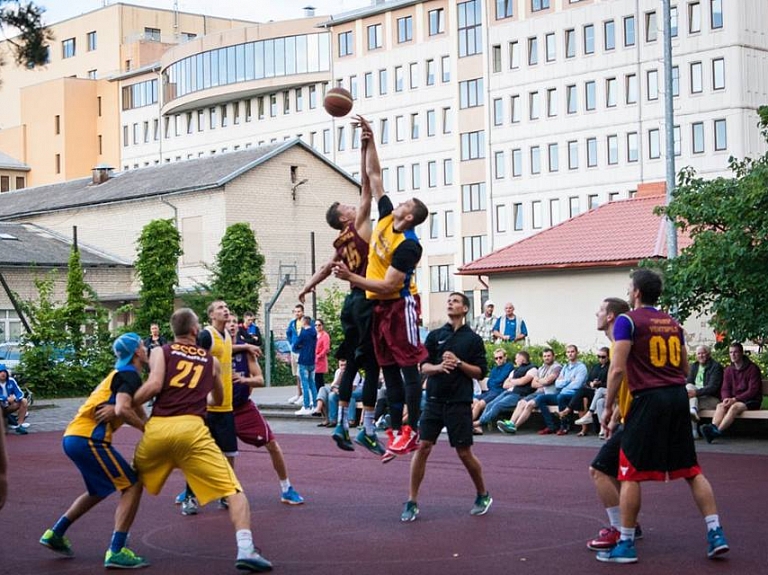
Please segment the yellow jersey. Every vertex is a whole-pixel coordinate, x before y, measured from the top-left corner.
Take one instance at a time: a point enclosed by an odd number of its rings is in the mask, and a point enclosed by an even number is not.
[[[223,400],[221,404],[207,407],[208,412],[230,412],[233,410],[232,403],[233,392],[232,371],[232,341],[229,332],[225,331],[223,335],[215,328],[210,325],[205,328],[211,335],[212,341],[212,345],[209,351],[211,355],[218,359],[220,366],[221,379],[223,386]]]

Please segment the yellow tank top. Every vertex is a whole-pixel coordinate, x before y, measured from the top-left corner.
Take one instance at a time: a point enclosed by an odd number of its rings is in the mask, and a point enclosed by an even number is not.
[[[401,233],[394,231],[393,216],[389,214],[378,221],[371,238],[366,278],[378,280],[383,280],[391,264],[393,255],[397,247],[404,241],[410,239],[418,241],[414,230],[407,230]],[[413,271],[407,274],[401,287],[396,291],[386,294],[377,294],[366,290],[367,299],[389,300],[404,297],[409,294],[417,294],[417,288]]]
[[[97,407],[105,403],[115,403],[111,387],[113,378],[118,371],[112,370],[93,391],[79,410],[64,432],[64,436],[72,436],[83,437],[110,443],[114,431],[123,425],[123,420],[118,418],[108,423],[100,423],[96,421],[94,414]]]
[[[233,410],[232,405],[233,389],[232,376],[232,341],[229,333],[226,331],[223,337],[214,327],[210,326],[205,328],[211,335],[213,343],[209,353],[217,358],[220,364],[221,379],[223,385],[224,397],[221,405],[213,406],[208,406],[208,411],[213,412],[230,412]]]

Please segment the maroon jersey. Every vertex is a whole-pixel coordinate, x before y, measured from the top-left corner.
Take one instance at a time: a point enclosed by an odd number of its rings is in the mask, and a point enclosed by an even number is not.
[[[341,232],[334,242],[334,247],[338,256],[352,273],[365,277],[368,260],[369,243],[362,238],[352,223],[349,223]]]
[[[614,337],[615,341],[631,340],[632,345],[627,364],[628,385],[632,391],[679,385],[685,385],[686,375],[683,370],[684,337],[682,328],[671,316],[654,308],[645,307],[623,314],[618,318],[614,327]]]
[[[184,344],[176,342],[162,346],[165,359],[165,378],[161,392],[157,395],[152,411],[152,415],[163,417],[183,415],[198,415],[204,418],[206,414],[207,395],[213,388],[214,379],[213,374],[213,358],[205,349],[193,344]]]

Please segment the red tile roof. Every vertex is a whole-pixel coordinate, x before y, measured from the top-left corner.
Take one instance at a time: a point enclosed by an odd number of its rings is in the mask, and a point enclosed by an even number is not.
[[[473,261],[458,270],[459,275],[490,275],[532,270],[632,266],[644,258],[667,257],[667,240],[662,218],[653,213],[654,207],[664,204],[664,196],[652,196],[618,201],[607,203],[543,231]],[[691,244],[690,239],[678,231],[678,251]]]

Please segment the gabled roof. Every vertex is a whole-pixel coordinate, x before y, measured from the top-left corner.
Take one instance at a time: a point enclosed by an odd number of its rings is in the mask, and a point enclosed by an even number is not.
[[[0,151],[0,169],[4,169],[24,171],[30,171],[30,167],[26,164]]]
[[[461,275],[490,275],[535,270],[631,266],[646,258],[667,258],[667,240],[663,218],[652,213],[655,207],[664,204],[664,196],[652,196],[611,202],[598,207],[513,244],[495,251],[460,268],[457,273]],[[678,232],[678,248],[681,249],[691,244],[689,237]]]
[[[56,233],[36,225],[16,223],[0,222],[0,267],[66,267],[68,264],[72,242]],[[131,267],[130,263],[97,251],[91,248],[79,245],[81,262],[84,267]]]
[[[299,139],[294,139],[280,143],[273,144],[191,160],[181,161],[117,173],[101,184],[93,186],[91,177],[4,193],[0,195],[0,220],[21,217],[58,210],[134,200],[150,197],[200,191],[219,188],[248,171],[261,165],[277,155],[297,146],[314,155],[354,184],[360,186],[349,174]]]

